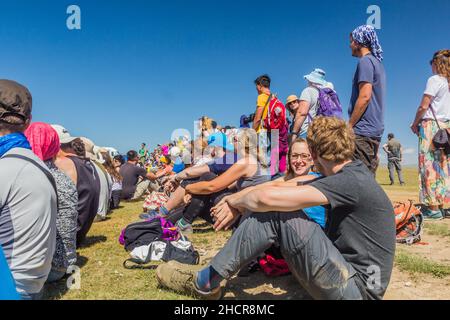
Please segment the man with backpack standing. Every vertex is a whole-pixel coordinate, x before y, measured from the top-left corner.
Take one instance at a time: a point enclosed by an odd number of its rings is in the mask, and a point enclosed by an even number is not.
[[[257,133],[259,137],[259,147],[266,147],[270,151],[271,175],[273,176],[279,173],[284,173],[286,170],[286,158],[289,146],[288,139],[288,124],[286,116],[286,111],[285,107],[277,97],[271,93],[270,88],[271,80],[268,75],[262,75],[254,81],[258,93],[257,106],[253,122],[253,128]],[[263,133],[264,128],[267,132],[268,145],[262,142],[266,140]]]
[[[353,56],[359,58],[358,65],[354,76],[351,100],[351,104],[349,110],[349,124],[353,128],[356,135],[356,148],[354,158],[360,160],[375,174],[379,163],[378,156],[378,152],[381,140],[384,130],[384,119],[386,78],[384,67],[382,63],[383,57],[383,52],[375,30],[372,26],[364,25],[355,29],[351,34],[350,39],[351,43],[350,45]]]

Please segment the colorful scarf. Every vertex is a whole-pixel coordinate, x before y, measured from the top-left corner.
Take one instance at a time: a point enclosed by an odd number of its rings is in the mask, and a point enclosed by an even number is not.
[[[381,62],[383,59],[383,51],[378,39],[376,32],[373,26],[367,25],[362,25],[355,29],[352,33],[352,37],[354,41],[365,47],[369,48],[373,56]]]
[[[45,123],[40,122],[36,122],[31,124],[25,132],[25,135],[30,143],[31,147],[33,151],[41,160],[46,161],[52,159],[56,156],[60,149],[60,142],[57,131],[50,125]]]
[[[1,157],[9,151],[14,148],[20,148],[31,149],[31,147],[28,141],[23,133],[13,133],[5,136],[0,137],[0,157]]]

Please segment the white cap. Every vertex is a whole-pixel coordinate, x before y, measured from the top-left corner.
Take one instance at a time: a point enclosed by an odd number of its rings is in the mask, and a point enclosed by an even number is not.
[[[60,125],[51,125],[52,127],[57,133],[59,137],[60,143],[63,144],[69,143],[78,138],[76,137],[72,137],[68,131],[67,129]]]

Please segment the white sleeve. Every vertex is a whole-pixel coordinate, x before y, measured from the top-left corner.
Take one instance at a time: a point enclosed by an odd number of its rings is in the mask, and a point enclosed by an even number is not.
[[[435,97],[438,91],[439,87],[439,82],[437,77],[433,76],[428,79],[426,87],[424,94],[434,97]]]

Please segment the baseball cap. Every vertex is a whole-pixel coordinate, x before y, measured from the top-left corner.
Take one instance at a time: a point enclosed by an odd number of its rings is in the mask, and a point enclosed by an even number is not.
[[[69,143],[78,138],[76,137],[72,137],[67,129],[60,125],[51,125],[56,131],[58,134],[60,141],[61,144],[64,144]]]
[[[28,89],[19,83],[9,80],[4,80],[0,80],[0,121],[12,124],[19,124],[17,125],[25,124],[26,121],[30,119],[32,108],[32,96]]]
[[[213,134],[208,137],[208,146],[218,147],[222,147],[222,148],[227,150],[228,151],[234,151],[234,146],[228,142],[227,136],[223,133],[219,132]]]

